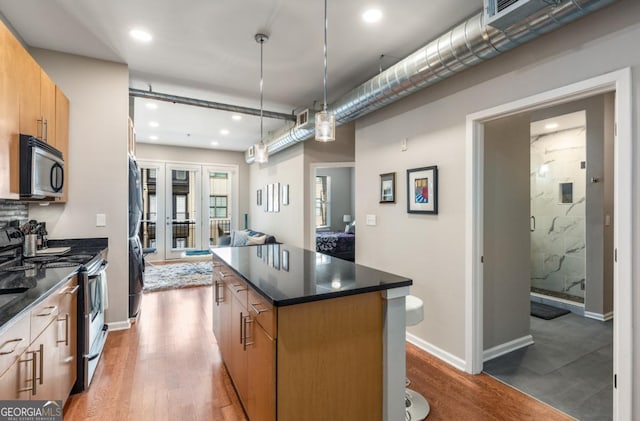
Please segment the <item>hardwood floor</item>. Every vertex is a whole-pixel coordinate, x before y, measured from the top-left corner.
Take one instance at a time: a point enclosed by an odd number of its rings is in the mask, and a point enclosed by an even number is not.
[[[208,420],[237,421],[246,420],[242,409],[220,357],[211,328],[211,306],[212,296],[210,287],[196,287],[143,294],[141,316],[129,331],[110,332],[101,360],[90,388],[87,392],[72,396],[65,405],[64,420],[136,420]],[[570,420],[571,418],[485,375],[472,376],[461,372],[411,345],[407,345],[407,366],[413,389],[423,394],[428,400],[432,408],[428,420]]]

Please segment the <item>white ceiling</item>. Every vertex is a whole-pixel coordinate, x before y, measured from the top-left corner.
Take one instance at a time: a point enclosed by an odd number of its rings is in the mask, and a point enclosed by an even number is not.
[[[570,129],[578,128],[582,128],[586,126],[586,112],[583,110],[546,119],[532,122],[530,126],[530,136],[538,136]]]
[[[288,113],[310,107],[322,101],[323,52],[323,0],[317,0],[81,0],[0,0],[0,11],[28,46],[54,50],[129,64],[131,87],[171,94],[255,108],[259,107],[260,48],[253,36],[260,31],[271,38],[264,46],[264,109]],[[331,102],[385,68],[406,56],[455,24],[482,10],[483,0],[328,0],[328,98]],[[259,118],[246,115],[238,122],[232,120],[229,112],[158,102],[158,110],[152,111],[143,106],[146,100],[136,99],[135,120],[138,141],[147,142],[153,134],[159,137],[156,143],[243,151],[260,138]],[[127,35],[132,28],[142,28],[151,33],[154,39],[145,45],[133,40]],[[361,14],[371,6],[383,11],[382,21],[372,24],[364,23]],[[265,119],[265,134],[284,125],[281,120]],[[157,128],[148,127],[151,120],[160,124]],[[222,129],[230,130],[228,135],[219,134]]]

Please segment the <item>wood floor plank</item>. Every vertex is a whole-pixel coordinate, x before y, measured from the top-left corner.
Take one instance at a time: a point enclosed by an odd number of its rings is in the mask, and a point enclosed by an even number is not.
[[[211,287],[196,287],[143,294],[142,312],[137,322],[127,331],[110,332],[96,374],[89,391],[71,396],[65,407],[64,421],[130,421],[163,420],[244,421],[246,417],[223,364],[211,326]],[[485,375],[472,376],[462,372],[409,344],[407,348],[407,370],[413,389],[424,395],[430,403],[432,409],[427,421],[472,420],[528,420],[563,421],[571,418]]]

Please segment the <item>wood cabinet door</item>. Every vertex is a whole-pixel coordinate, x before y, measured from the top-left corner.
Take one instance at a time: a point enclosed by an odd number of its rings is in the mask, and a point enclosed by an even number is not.
[[[248,401],[247,410],[250,420],[270,421],[275,420],[276,414],[275,342],[260,325],[254,322],[249,329],[252,331],[249,335],[251,343],[248,347]]]
[[[230,345],[227,362],[227,367],[229,370],[237,391],[242,402],[246,405],[248,396],[247,379],[247,354],[244,344],[244,319],[247,315],[246,306],[237,297],[230,294],[231,300],[231,330],[229,339]]]
[[[64,193],[62,197],[58,197],[55,201],[61,203],[66,203],[68,197],[69,189],[68,180],[70,159],[69,161],[69,101],[60,88],[55,85],[55,142],[54,146],[60,151],[62,152],[65,163],[64,168],[63,191]]]
[[[59,385],[59,372],[56,368],[58,364],[59,355],[58,354],[59,347],[57,342],[58,338],[58,324],[54,319],[35,341],[34,340],[28,350],[37,357],[36,372],[36,393],[31,396],[31,400],[63,400],[67,397],[65,393]]]
[[[48,143],[56,146],[56,86],[46,73],[41,68],[40,73],[41,82],[40,83],[40,108],[43,121],[43,128],[42,139]]]
[[[28,389],[32,384],[26,380],[31,379],[31,371],[34,367],[29,359],[34,357],[30,353],[24,352],[20,357],[20,359],[10,366],[0,377],[0,400],[28,400],[31,398],[31,394]]]
[[[19,91],[19,109],[20,133],[27,134],[40,138],[42,137],[42,127],[41,120],[42,118],[40,96],[41,92],[41,68],[23,47],[15,50],[14,66],[17,72],[17,79]]]
[[[57,373],[55,377],[60,383],[58,387],[64,391],[63,402],[69,394],[76,380],[77,372],[77,311],[78,283],[76,274],[73,279],[66,283],[61,289],[59,293],[60,301],[60,311],[57,320],[58,325],[57,328],[58,336],[57,340],[58,352],[58,358],[56,366]]]
[[[6,27],[0,23],[0,117],[0,163],[0,198],[7,199],[19,199],[19,169],[17,164],[19,153],[18,145],[19,141],[19,92],[17,80],[17,71],[14,62],[17,53],[17,49],[21,47]]]

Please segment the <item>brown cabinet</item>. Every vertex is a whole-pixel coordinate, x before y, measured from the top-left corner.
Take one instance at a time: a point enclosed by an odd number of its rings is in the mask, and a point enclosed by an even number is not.
[[[214,288],[214,330],[223,358],[249,419],[253,421],[292,421],[296,420],[321,421],[339,419],[355,419],[382,420],[382,387],[383,299],[378,291],[277,307],[214,256],[215,278],[218,282]],[[231,302],[231,311],[225,313],[223,309],[226,302]],[[224,326],[229,326],[231,331],[225,335]]]
[[[270,333],[274,331],[274,312],[271,305],[260,300],[246,282],[235,275],[221,263],[214,259],[213,288],[214,298],[213,307],[213,330],[228,371],[243,405],[251,420],[275,420],[275,340],[259,323],[269,326]]]
[[[19,173],[17,165],[11,161],[17,159],[19,140],[19,88],[16,82],[18,68],[15,61],[17,50],[22,48],[6,27],[0,23],[0,198],[11,199],[19,199]]]
[[[63,152],[65,163],[65,185],[67,181],[68,166],[69,101],[44,71],[1,21],[0,24],[0,199],[19,199],[19,133],[31,135],[51,144]],[[65,188],[65,196],[55,201],[65,203],[68,190]]]
[[[28,313],[9,323],[14,323],[0,335],[0,400],[13,399],[66,400],[76,379],[76,367],[75,363],[77,356],[76,342],[77,322],[77,276],[74,277],[58,288]]]
[[[78,291],[79,287],[76,275],[60,289],[58,294],[60,303],[57,321],[58,325],[58,335],[57,339],[58,353],[58,357],[55,367],[57,373],[56,378],[59,384],[58,388],[63,394],[62,401],[69,395],[77,377],[77,368],[76,363],[77,359],[77,309]]]

